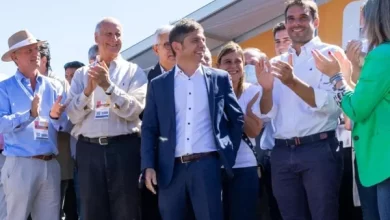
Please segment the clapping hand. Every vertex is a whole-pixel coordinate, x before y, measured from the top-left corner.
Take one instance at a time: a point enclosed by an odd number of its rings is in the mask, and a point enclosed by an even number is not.
[[[293,70],[293,54],[289,54],[288,57],[288,61],[287,63],[279,60],[272,64],[272,74],[279,79],[282,83],[286,85],[290,85],[294,83],[295,77]]]
[[[320,52],[317,50],[313,50],[313,55],[316,65],[317,69],[321,71],[321,72],[329,77],[331,77],[340,72],[342,72],[343,75],[348,81],[351,77],[352,71],[352,67],[351,63],[346,56],[342,51],[337,51],[333,53],[329,51],[329,58],[325,56]]]
[[[257,80],[259,84],[263,89],[265,91],[269,91],[273,89],[274,79],[274,75],[271,74],[271,66],[269,61],[267,60],[261,59],[260,61],[255,64],[256,76]]]
[[[61,114],[65,111],[66,105],[61,104],[62,96],[59,96],[53,105],[50,112],[50,117],[54,119],[56,119],[60,118]]]
[[[359,40],[353,40],[349,42],[346,48],[346,55],[347,57],[351,62],[354,68],[359,68],[360,66],[360,59],[362,48],[362,42]]]
[[[41,100],[39,95],[37,94],[36,94],[33,99],[33,100],[31,104],[31,108],[30,113],[31,111],[31,116],[35,118],[39,116],[40,106]]]
[[[109,69],[104,61],[100,61],[102,62],[97,62],[96,65],[92,66],[88,71],[88,76],[99,86],[105,91],[106,90],[110,87],[111,84],[109,76]]]

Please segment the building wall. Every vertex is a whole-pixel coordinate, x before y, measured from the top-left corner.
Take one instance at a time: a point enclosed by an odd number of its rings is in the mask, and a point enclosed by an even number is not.
[[[343,26],[344,8],[350,3],[355,1],[353,0],[332,0],[329,2],[324,4],[319,7],[320,25],[318,32],[318,34],[324,42],[337,45],[342,46],[342,32]],[[272,30],[269,30],[239,44],[242,48],[253,47],[258,48],[264,52],[270,57],[274,57],[275,55],[274,44]],[[213,60],[217,59],[213,56]]]

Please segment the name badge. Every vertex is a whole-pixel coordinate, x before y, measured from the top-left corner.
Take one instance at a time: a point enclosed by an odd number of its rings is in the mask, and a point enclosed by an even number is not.
[[[107,119],[109,118],[110,102],[108,101],[98,101],[96,102],[95,111],[95,119]]]
[[[38,117],[34,122],[34,129],[33,127],[34,133],[34,140],[47,140],[48,138],[48,132],[49,124],[48,120],[44,119],[40,117]]]

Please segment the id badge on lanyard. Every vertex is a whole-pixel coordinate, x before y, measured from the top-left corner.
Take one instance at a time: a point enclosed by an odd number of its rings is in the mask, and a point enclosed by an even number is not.
[[[49,136],[48,132],[49,126],[49,122],[48,120],[41,117],[37,117],[35,121],[34,122],[34,128],[33,126],[34,134],[34,140],[47,140]]]
[[[100,100],[96,102],[95,111],[95,119],[108,119],[109,117],[110,111],[110,102],[109,100],[105,101],[100,101]]]

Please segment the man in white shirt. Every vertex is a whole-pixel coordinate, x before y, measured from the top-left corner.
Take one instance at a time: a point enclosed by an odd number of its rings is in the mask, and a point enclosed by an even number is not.
[[[318,8],[314,1],[306,0],[290,0],[287,5],[285,12],[286,28],[293,43],[288,52],[283,54],[273,61],[272,67],[269,62],[261,63],[258,67],[263,70],[259,72],[264,93],[261,102],[261,111],[274,119],[275,131],[275,147],[273,148],[271,160],[273,191],[284,220],[310,219],[317,220],[321,219],[332,220],[338,219],[339,199],[339,192],[343,166],[342,149],[339,145],[335,132],[341,112],[333,98],[333,94],[329,78],[321,73],[316,67],[312,55],[312,50],[318,50],[323,54],[331,53],[342,48],[321,42],[319,38],[315,36],[315,29],[319,27]],[[267,68],[263,68],[265,63]]]
[[[71,133],[78,138],[76,149],[76,158],[79,180],[81,207],[81,215],[84,220],[107,219],[139,219],[139,201],[138,178],[140,170],[140,139],[139,135],[141,122],[139,116],[144,107],[147,84],[147,79],[143,70],[136,65],[123,59],[119,53],[122,45],[122,26],[115,18],[105,18],[97,24],[95,31],[95,40],[99,49],[99,57],[92,65],[78,69],[74,74],[69,95],[67,111],[74,126]]]
[[[142,124],[142,145],[141,149],[142,169],[145,174],[145,186],[155,194],[158,185],[159,208],[163,220],[184,220],[188,210],[193,209],[196,219],[207,220],[222,220],[221,185],[221,165],[223,165],[229,176],[233,176],[232,169],[242,137],[243,121],[243,115],[233,91],[227,72],[214,69],[201,65],[206,45],[204,31],[201,25],[195,21],[188,19],[183,19],[177,23],[170,33],[169,40],[176,58],[177,64],[169,73],[165,73],[151,81],[148,87],[147,99]]]

